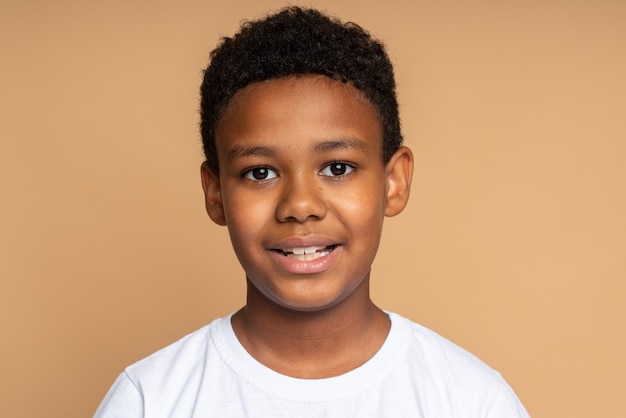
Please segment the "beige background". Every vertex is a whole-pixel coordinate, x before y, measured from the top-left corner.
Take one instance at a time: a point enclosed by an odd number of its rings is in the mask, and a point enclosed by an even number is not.
[[[374,272],[373,296],[381,306],[409,316],[469,349],[504,374],[534,417],[623,417],[626,364],[626,121],[626,3],[622,1],[414,1],[314,0],[309,3],[360,23],[386,42],[396,67],[405,135],[417,158],[412,200],[405,214],[389,220]],[[90,417],[113,380],[123,367],[242,304],[244,279],[229,246],[226,230],[212,225],[204,213],[199,176],[201,150],[197,129],[198,87],[209,52],[222,34],[233,34],[241,19],[259,16],[286,3],[282,1],[72,1],[0,0],[0,417]]]

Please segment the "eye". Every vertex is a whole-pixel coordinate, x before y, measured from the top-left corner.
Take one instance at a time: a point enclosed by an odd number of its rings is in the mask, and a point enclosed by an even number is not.
[[[344,176],[352,172],[355,168],[349,164],[341,162],[334,162],[329,164],[322,169],[321,173],[325,176],[333,177],[337,177]]]
[[[277,173],[273,170],[267,167],[261,166],[250,169],[243,173],[243,177],[254,181],[258,181],[269,180],[277,177]]]

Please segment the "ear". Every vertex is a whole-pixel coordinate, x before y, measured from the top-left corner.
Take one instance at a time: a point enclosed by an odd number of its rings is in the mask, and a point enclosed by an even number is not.
[[[212,221],[219,225],[224,226],[226,225],[226,221],[223,207],[219,177],[219,176],[210,169],[206,160],[201,166],[201,173],[202,185],[205,197],[205,205],[207,213]]]
[[[406,147],[401,147],[391,158],[386,167],[387,191],[386,197],[385,216],[394,216],[400,213],[405,207],[408,201],[410,193],[410,188],[413,171],[413,155],[410,149]]]

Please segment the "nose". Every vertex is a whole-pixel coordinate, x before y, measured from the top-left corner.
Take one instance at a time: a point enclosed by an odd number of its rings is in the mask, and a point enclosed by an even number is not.
[[[286,182],[282,191],[280,199],[276,209],[276,215],[279,222],[297,222],[302,223],[311,220],[319,220],[325,217],[327,210],[327,206],[323,196],[323,187],[313,179],[296,178]]]

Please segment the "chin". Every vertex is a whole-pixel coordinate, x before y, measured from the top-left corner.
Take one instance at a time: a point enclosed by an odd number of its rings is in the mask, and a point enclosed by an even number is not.
[[[282,310],[300,313],[321,313],[335,308],[345,303],[349,299],[349,295],[326,294],[315,297],[309,294],[307,295],[301,295],[301,297],[293,298],[283,298],[273,300],[273,303]]]

